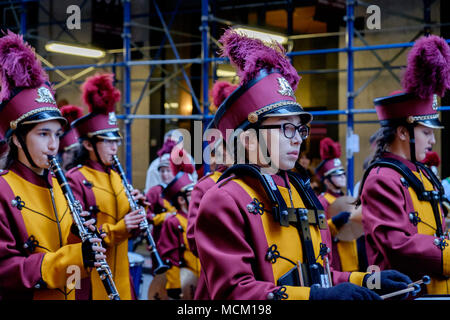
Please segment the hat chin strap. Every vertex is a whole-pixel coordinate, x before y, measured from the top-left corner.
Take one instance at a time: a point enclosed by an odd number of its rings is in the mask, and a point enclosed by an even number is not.
[[[341,191],[342,193],[341,187],[339,187],[333,182],[331,178],[332,178],[332,175],[331,174],[325,177],[325,179],[327,179],[332,185],[335,189]]]
[[[17,134],[16,136],[28,161],[33,168],[35,168],[39,169],[39,168],[35,163],[32,158],[29,152],[25,142],[21,136]]]
[[[107,166],[101,159],[100,154],[99,156],[98,150],[96,146],[96,144],[98,141],[98,140],[95,136],[91,138],[89,138],[89,140],[93,148],[95,156],[96,156],[97,160],[102,166],[106,168]]]
[[[414,126],[413,124],[409,124],[405,127],[407,127],[409,133],[410,139],[409,138],[410,154],[411,162],[416,163],[415,146],[415,139],[414,130]]]

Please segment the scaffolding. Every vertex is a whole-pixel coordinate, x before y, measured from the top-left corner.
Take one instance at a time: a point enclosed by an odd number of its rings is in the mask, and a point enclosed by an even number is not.
[[[118,114],[118,119],[124,120],[125,156],[127,178],[132,182],[132,141],[131,132],[133,121],[137,119],[189,119],[202,120],[205,124],[213,118],[209,111],[210,64],[218,62],[224,62],[226,59],[210,56],[210,46],[212,40],[210,34],[210,23],[230,23],[212,15],[209,6],[215,0],[201,0],[201,56],[197,58],[181,59],[171,35],[170,28],[182,0],[178,0],[177,5],[172,14],[170,21],[166,22],[156,0],[151,1],[163,28],[159,31],[163,31],[165,35],[159,47],[156,55],[157,59],[136,61],[131,60],[131,26],[146,28],[150,27],[132,22],[131,9],[131,0],[123,0],[123,62],[101,62],[94,64],[55,66],[44,60],[47,71],[55,71],[65,79],[66,83],[77,79],[84,75],[91,68],[120,67],[124,69],[123,84],[123,113]],[[316,111],[310,111],[314,115],[342,115],[346,117],[346,122],[347,137],[353,133],[355,123],[354,114],[375,113],[375,109],[355,109],[354,101],[356,96],[378,77],[383,70],[390,72],[393,77],[398,79],[392,70],[399,68],[391,65],[392,61],[408,48],[412,46],[415,42],[396,43],[377,45],[369,45],[355,27],[355,6],[370,6],[362,1],[346,0],[346,31],[311,35],[294,35],[290,37],[292,40],[311,37],[324,37],[345,35],[346,43],[345,47],[337,48],[297,51],[287,53],[291,57],[336,53],[342,53],[347,55],[347,69],[307,70],[300,73],[305,74],[343,72],[347,72],[347,109]],[[181,73],[188,87],[198,114],[189,116],[156,114],[140,115],[136,114],[150,82],[156,66],[175,64],[180,66],[180,72],[168,77],[156,86],[157,89]],[[137,101],[131,101],[131,68],[142,65],[151,66],[150,71]],[[369,51],[380,61],[381,67],[363,68],[354,69],[354,52]],[[201,100],[196,96],[190,80],[183,66],[201,64]],[[21,34],[27,34],[25,2],[40,2],[36,0],[0,1],[0,4],[16,4],[21,8],[20,15],[17,19]],[[354,75],[358,71],[378,71],[362,86],[355,91]],[[348,189],[351,195],[354,183],[354,158],[352,152],[347,155],[347,167]],[[433,1],[424,0],[424,24],[419,27],[429,31],[430,27],[430,7]],[[396,48],[401,49],[399,53],[389,61],[385,61],[378,55],[376,51]],[[176,59],[158,59],[162,50],[168,41]],[[62,71],[80,69],[84,70],[72,77],[66,76]],[[366,45],[362,46],[354,46],[354,37],[358,38]],[[441,106],[438,111],[450,111],[450,106]],[[59,23],[61,30],[58,37],[63,33],[67,33],[67,29]],[[292,30],[292,15],[288,19],[288,25]],[[84,0],[81,7],[88,1]],[[438,27],[445,24],[437,24]]]

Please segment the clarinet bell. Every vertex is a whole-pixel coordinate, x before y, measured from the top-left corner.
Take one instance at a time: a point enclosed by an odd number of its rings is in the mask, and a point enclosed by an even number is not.
[[[165,264],[159,256],[156,256],[155,259],[152,259],[157,263],[155,264],[154,273],[157,274],[161,274],[167,271],[170,267],[169,265]]]

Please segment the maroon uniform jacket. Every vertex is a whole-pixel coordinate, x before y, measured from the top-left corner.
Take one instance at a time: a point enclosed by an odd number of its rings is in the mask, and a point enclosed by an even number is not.
[[[364,229],[366,237],[366,246],[369,265],[376,265],[382,269],[396,269],[408,275],[413,281],[426,274],[431,276],[432,281],[427,287],[428,293],[439,294],[449,294],[449,284],[445,277],[450,275],[450,251],[448,239],[444,241],[444,250],[442,250],[434,243],[435,239],[436,222],[429,202],[419,201],[414,191],[407,184],[402,182],[400,174],[393,169],[385,167],[375,167],[370,172],[364,184],[361,197]],[[432,185],[424,173],[416,173],[416,166],[410,161],[390,153],[385,153],[384,157],[398,159],[414,172],[423,182],[426,190],[432,190]],[[442,214],[440,219],[444,221]]]
[[[206,290],[210,299],[255,300],[262,300],[272,298],[284,289],[276,284],[279,278],[294,267],[291,262],[281,258],[274,260],[266,259],[267,251],[275,245],[280,255],[297,262],[302,260],[302,247],[298,231],[294,226],[284,227],[274,220],[270,211],[264,210],[269,208],[269,202],[266,195],[256,180],[247,177],[237,179],[232,176],[218,183],[206,192],[200,204],[196,223],[195,238],[202,271],[205,281],[198,290]],[[330,238],[329,229],[319,230],[317,226],[310,225],[310,230],[315,252],[318,252],[319,244],[324,242],[330,248]],[[365,274],[357,272],[332,272],[333,284],[349,281],[361,285]],[[282,298],[295,299],[309,299],[309,287],[300,287],[286,286],[285,293]],[[273,176],[274,181],[285,199],[286,203],[290,203],[287,189],[281,176]],[[300,197],[294,188],[292,194],[295,207],[304,207]]]

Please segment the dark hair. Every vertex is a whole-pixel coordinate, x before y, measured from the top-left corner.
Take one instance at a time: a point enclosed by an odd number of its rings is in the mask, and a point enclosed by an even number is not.
[[[18,150],[17,146],[13,143],[13,135],[20,137],[24,142],[27,135],[38,123],[32,123],[23,125],[19,124],[15,131],[7,137],[7,141],[8,149],[7,147],[1,156],[6,157],[5,161],[3,165],[3,169],[9,169],[14,162],[18,160]]]
[[[383,153],[387,152],[387,147],[394,141],[397,133],[397,127],[402,126],[408,127],[406,126],[410,125],[403,121],[396,121],[398,122],[393,122],[383,125],[376,133],[371,136],[370,141],[373,141],[376,145],[375,151],[371,159],[366,159],[365,163],[368,167],[376,161],[380,159]],[[357,206],[361,205],[361,196],[362,186],[361,184],[358,191],[357,200],[353,203]],[[413,126],[417,126],[414,123]]]
[[[387,151],[387,147],[394,141],[396,135],[396,131],[399,125],[395,125],[391,126],[384,126],[379,129],[371,138],[376,145],[374,154],[373,154],[372,158],[368,162],[368,166],[374,162],[379,159],[383,153]]]
[[[87,160],[89,160],[90,157],[89,152],[84,146],[82,143],[82,141],[80,141],[80,145],[77,149],[76,153],[71,162],[69,162],[66,166],[66,170],[70,170],[72,168],[76,167],[76,166],[85,164]]]

